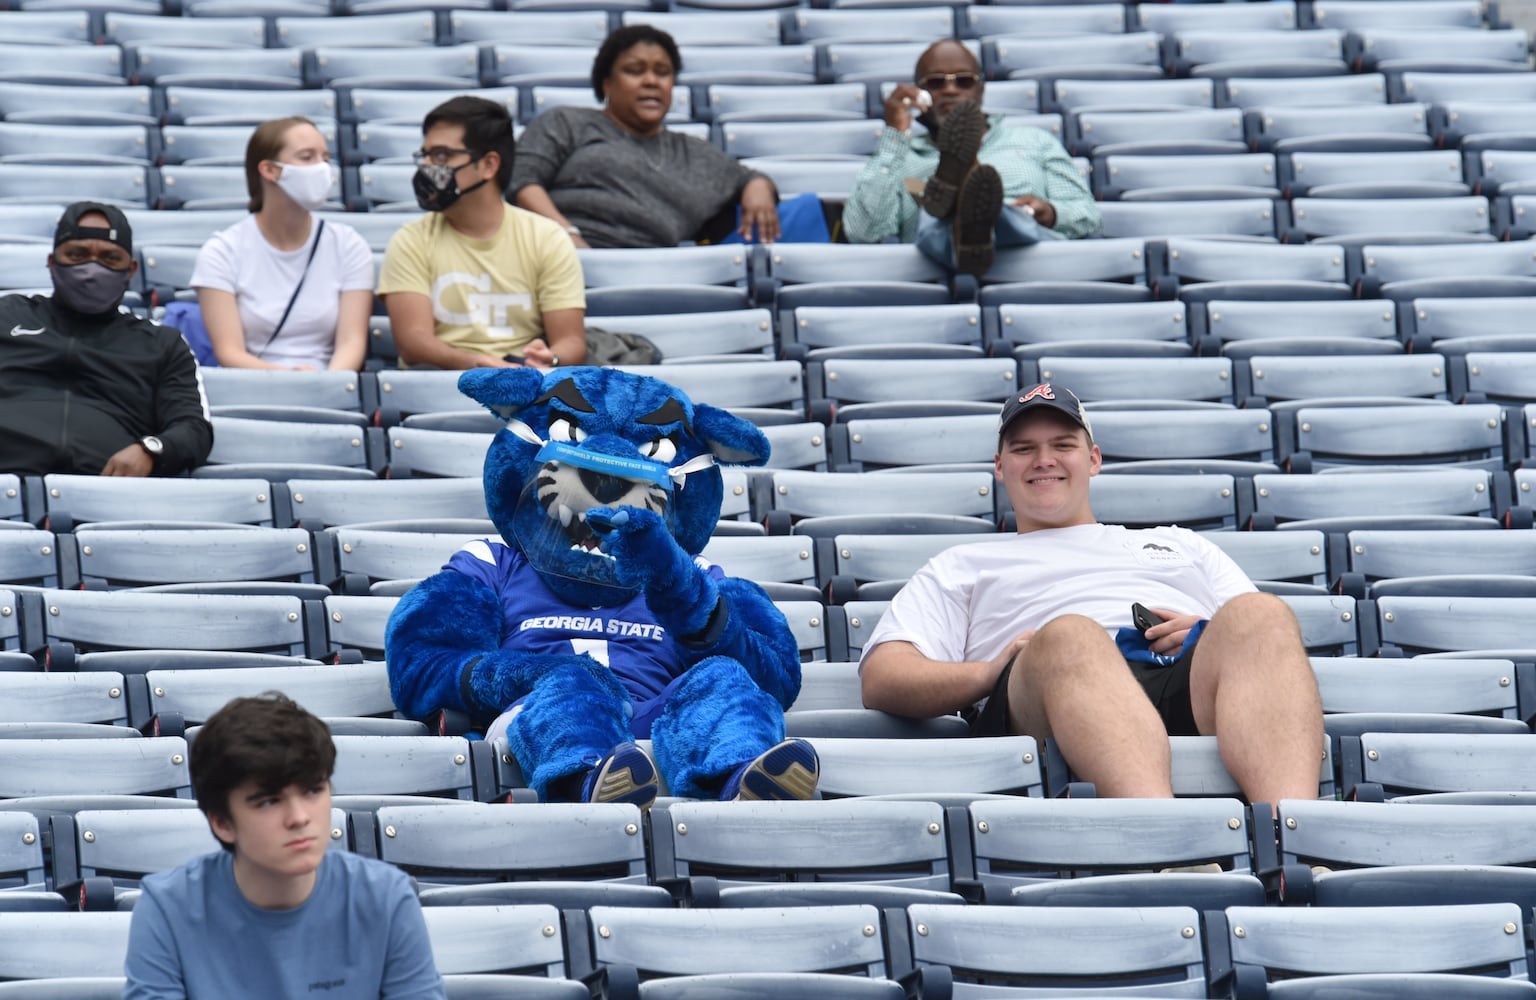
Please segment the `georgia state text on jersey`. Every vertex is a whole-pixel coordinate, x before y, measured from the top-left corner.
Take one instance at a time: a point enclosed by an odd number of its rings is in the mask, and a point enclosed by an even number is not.
[[[460,572],[490,587],[499,597],[503,611],[502,648],[542,654],[565,655],[585,653],[609,667],[637,702],[652,699],[687,668],[680,649],[653,616],[640,594],[620,606],[592,608],[579,607],[562,600],[546,586],[521,552],[496,539],[471,541],[451,557],[444,569]],[[717,581],[725,579],[724,571],[698,556],[694,560]]]

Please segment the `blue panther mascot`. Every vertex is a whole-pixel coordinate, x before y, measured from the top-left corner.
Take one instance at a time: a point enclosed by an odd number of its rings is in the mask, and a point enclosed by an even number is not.
[[[811,744],[784,737],[783,711],[796,699],[801,680],[797,645],[782,615],[758,585],[726,575],[699,556],[718,518],[724,488],[716,462],[762,465],[770,449],[759,429],[723,410],[697,403],[661,380],[588,366],[566,370],[478,369],[462,375],[458,387],[506,422],[487,452],[484,475],[487,508],[501,538],[470,543],[402,598],[387,625],[386,650],[394,702],[407,715],[420,719],[444,708],[466,712],[493,735],[503,730],[529,785],[546,801],[628,801],[646,808],[657,794],[657,769],[674,795],[720,799],[811,798],[820,769]],[[655,762],[633,741],[650,737]]]

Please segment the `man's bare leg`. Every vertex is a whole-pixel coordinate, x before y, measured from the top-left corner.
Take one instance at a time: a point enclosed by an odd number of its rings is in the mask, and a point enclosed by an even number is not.
[[[1010,731],[1042,739],[1053,735],[1076,775],[1095,784],[1098,795],[1106,797],[1171,797],[1169,742],[1161,719],[1102,626],[1087,617],[1066,614],[1042,627],[1013,661],[1008,690]]]
[[[1224,764],[1251,801],[1277,803],[1284,798],[1316,798],[1324,735],[1320,697],[1294,614],[1278,596],[1253,592],[1232,599],[1215,614],[1205,628],[1193,653],[1190,682],[1193,714],[1201,734],[1215,734]]]

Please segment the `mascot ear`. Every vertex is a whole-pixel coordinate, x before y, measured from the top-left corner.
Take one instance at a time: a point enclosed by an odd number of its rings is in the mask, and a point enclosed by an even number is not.
[[[770,444],[761,430],[751,423],[724,410],[704,404],[694,404],[693,434],[706,443],[718,461],[723,464],[757,466],[765,465],[770,453]]]
[[[462,393],[479,402],[503,420],[510,419],[542,394],[545,373],[533,368],[478,368],[467,371],[458,378],[457,386]]]

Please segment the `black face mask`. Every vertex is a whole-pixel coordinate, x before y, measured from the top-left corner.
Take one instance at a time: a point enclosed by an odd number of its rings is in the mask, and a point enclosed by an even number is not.
[[[124,297],[132,278],[132,269],[114,270],[94,261],[71,265],[53,264],[50,269],[56,298],[67,307],[83,314],[101,314],[113,312]]]
[[[456,178],[457,170],[476,162],[481,158],[477,156],[468,163],[456,168],[444,165],[422,164],[416,170],[412,183],[419,207],[425,211],[438,212],[446,210],[465,194],[472,192],[485,184],[488,179],[483,179],[465,189],[458,189]]]

